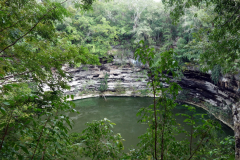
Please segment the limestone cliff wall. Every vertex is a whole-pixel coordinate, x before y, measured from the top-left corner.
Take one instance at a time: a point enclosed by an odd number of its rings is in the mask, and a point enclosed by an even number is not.
[[[240,96],[238,89],[238,80],[233,76],[227,75],[221,78],[217,84],[214,84],[211,78],[211,74],[207,73],[202,73],[196,70],[187,70],[184,72],[184,76],[178,83],[185,91],[186,96],[181,99],[181,94],[185,94],[180,92],[180,101],[193,104],[200,107],[204,108],[209,111],[213,114],[219,119],[220,119],[229,126],[233,129],[234,128],[233,119],[233,114],[234,106],[238,103]]]
[[[72,77],[72,81],[68,83],[71,87],[71,91],[66,91],[66,94],[74,94],[76,99],[80,99],[86,97],[99,95],[98,90],[100,84],[101,78],[102,80],[107,72],[109,74],[108,83],[108,88],[105,94],[106,95],[139,96],[150,96],[152,95],[144,91],[149,90],[146,83],[150,80],[147,75],[147,70],[144,66],[138,67],[134,66],[133,60],[128,60],[124,62],[115,59],[112,63],[104,63],[100,66],[85,65],[78,68],[72,68],[66,67],[65,69]],[[218,84],[214,84],[211,78],[211,73],[202,73],[196,69],[190,69],[190,68],[184,71],[183,76],[180,80],[175,80],[183,89],[178,97],[178,101],[195,105],[203,108],[209,111],[222,121],[233,129],[233,106],[236,105],[239,100],[240,96],[238,92],[238,79],[233,76],[227,75],[223,77],[219,80]],[[118,94],[119,88],[124,89],[124,92]]]
[[[74,94],[77,96],[85,93],[97,91],[100,86],[101,81],[106,73],[109,75],[108,82],[108,87],[107,91],[115,92],[117,91],[116,89],[120,87],[124,89],[126,90],[124,91],[131,91],[135,92],[138,90],[143,90],[147,88],[148,77],[147,76],[147,72],[144,68],[140,67],[133,67],[133,65],[130,60],[126,62],[119,62],[116,60],[111,63],[106,63],[99,66],[85,65],[78,68],[65,68],[65,69],[72,77],[72,81],[69,82],[70,87],[71,85],[71,90],[66,92],[68,94]]]

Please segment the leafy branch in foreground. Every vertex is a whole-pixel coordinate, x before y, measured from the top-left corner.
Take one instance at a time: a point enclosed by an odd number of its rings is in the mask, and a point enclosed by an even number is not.
[[[63,91],[70,88],[67,84],[70,77],[62,67],[66,65],[93,64],[98,64],[98,57],[90,54],[86,48],[79,46],[73,45],[63,38],[59,40],[61,36],[56,32],[55,23],[62,20],[64,16],[69,15],[68,11],[59,2],[44,1],[44,3],[39,3],[34,0],[22,0],[20,1],[10,1],[0,2],[1,11],[0,13],[3,20],[0,25],[5,29],[1,30],[0,42],[0,116],[0,157],[3,159],[67,159],[71,156],[63,153],[63,147],[69,144],[68,130],[71,128],[71,123],[70,118],[62,114],[65,112],[75,112],[73,103],[68,101],[63,95]],[[79,7],[88,7],[93,1],[83,1]],[[30,87],[30,83],[35,85]]]
[[[70,140],[73,146],[69,149],[76,147],[75,148],[74,150],[68,150],[68,152],[75,155],[76,157],[74,158],[86,158],[88,157],[94,160],[118,159],[122,158],[123,152],[123,148],[124,150],[123,143],[121,143],[125,140],[122,138],[120,133],[115,134],[112,130],[113,126],[117,125],[106,118],[102,120],[96,121],[96,120],[86,123],[87,127],[87,128],[83,130],[81,134],[79,133],[74,133],[70,135]]]
[[[140,137],[139,149],[129,154],[131,158],[141,159],[145,159],[149,156],[156,160],[159,159],[163,160],[166,159],[189,159],[198,158],[203,155],[207,155],[207,148],[212,145],[217,143],[213,143],[214,133],[221,128],[215,121],[209,119],[205,119],[203,114],[192,114],[192,116],[181,114],[188,117],[183,121],[192,127],[190,134],[182,127],[178,126],[172,111],[176,105],[175,101],[181,86],[169,78],[178,77],[176,73],[179,68],[173,57],[174,53],[172,50],[160,53],[160,59],[156,62],[153,61],[155,54],[154,50],[145,45],[143,41],[140,41],[140,46],[135,53],[135,57],[139,57],[139,58],[143,64],[147,64],[149,68],[148,75],[150,79],[149,85],[151,86],[154,97],[153,104],[146,108],[142,108],[137,115],[142,115],[141,122],[147,123],[149,127],[146,133]],[[184,133],[186,137],[182,140],[178,140],[175,138],[178,133]],[[186,106],[190,112],[195,112],[194,107]],[[205,145],[211,142],[211,145]],[[194,140],[196,143],[192,144]]]

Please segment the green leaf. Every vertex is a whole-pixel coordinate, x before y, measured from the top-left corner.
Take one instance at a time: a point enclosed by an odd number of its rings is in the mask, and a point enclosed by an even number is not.
[[[11,105],[10,104],[9,102],[3,102],[3,104],[7,105]]]
[[[18,144],[17,146],[16,144],[14,148],[17,152],[19,149]]]
[[[24,146],[20,144],[21,145],[19,145],[24,152],[28,154],[29,154],[28,149]]]
[[[77,112],[77,110],[76,109],[72,109],[72,112]]]
[[[5,121],[4,123],[0,124],[0,128],[1,128],[6,125]]]
[[[69,119],[66,118],[66,121],[67,123],[70,127],[72,129],[71,123],[70,123]]]
[[[0,110],[3,115],[6,115],[6,110],[2,107],[1,106]]]
[[[23,160],[24,158],[22,155],[18,154],[17,156],[19,160]]]

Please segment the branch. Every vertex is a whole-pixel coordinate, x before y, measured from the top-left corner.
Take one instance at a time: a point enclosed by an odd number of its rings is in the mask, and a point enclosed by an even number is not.
[[[153,75],[151,70],[150,68],[151,79],[152,85],[152,86],[154,94],[154,112],[155,126],[155,135],[154,139],[155,141],[154,146],[155,144],[154,151],[155,153],[154,154],[155,156],[153,157],[157,160],[157,124],[156,109],[156,89],[154,85],[153,78],[155,78],[151,76]]]
[[[2,32],[7,29],[13,27],[20,22],[20,20],[18,21],[11,26],[4,28],[1,30],[0,31],[1,32]],[[21,18],[21,20],[22,20],[22,19]]]
[[[5,130],[5,132],[2,139],[0,147],[0,151],[1,151],[6,134],[7,136],[8,127],[9,129],[9,124],[11,120],[13,112],[13,109],[9,118],[7,126]]]
[[[188,160],[190,160],[196,152],[201,145],[205,137],[203,136],[202,140],[201,141],[198,145],[197,147],[189,158]],[[208,129],[204,134],[204,135],[207,134],[208,130],[209,132],[210,126]]]
[[[233,18],[235,14],[239,11],[240,7],[240,5],[239,5],[235,12],[233,14],[230,18],[229,20],[228,18],[228,22],[227,20],[223,25],[219,26],[221,27],[225,25],[231,21],[232,21]],[[236,16],[239,17],[240,15],[240,14],[238,15]]]
[[[30,30],[20,37],[15,41],[11,44],[6,47],[1,51],[0,52],[1,53],[7,49],[14,45],[21,39],[30,33],[40,22],[41,21],[47,16],[49,12],[50,12],[56,8],[56,6],[54,7],[48,11],[45,15],[43,15],[40,19]],[[61,4],[66,2],[67,1],[69,0],[64,0],[66,1],[61,2]]]
[[[17,24],[24,19],[25,19],[26,16],[23,17],[12,25],[8,27],[4,28],[1,30],[0,31],[1,32],[3,32],[5,30],[15,26]],[[33,15],[33,17],[37,16],[35,15],[37,14]],[[65,2],[61,2],[61,4],[63,3]],[[5,12],[9,12],[11,11],[7,11]]]
[[[13,55],[1,55],[0,57],[10,58],[11,57],[16,57]]]
[[[161,139],[162,137],[161,142],[161,160],[163,160],[164,156],[164,134],[166,119],[166,115],[163,120],[162,132],[161,135],[162,133]],[[166,109],[166,103],[165,106],[165,114],[167,112]]]
[[[45,143],[44,149],[42,153],[42,159],[40,160],[44,160],[46,150],[47,146]],[[58,112],[58,109],[57,111],[55,116],[57,116]],[[48,137],[50,133],[50,131],[47,136]]]
[[[191,127],[191,131],[190,144],[190,154],[191,156],[192,149],[192,145],[193,131],[193,124]],[[193,116],[191,116],[192,121],[193,120]]]
[[[38,146],[43,133],[43,132],[46,127],[46,125],[50,118],[50,115],[45,123],[40,135],[38,139],[38,142],[36,146],[32,157],[31,160],[33,160],[34,156]]]

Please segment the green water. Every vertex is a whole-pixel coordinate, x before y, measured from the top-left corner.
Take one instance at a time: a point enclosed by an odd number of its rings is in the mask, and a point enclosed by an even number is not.
[[[107,101],[104,100],[104,98],[92,98],[74,101],[76,105],[76,109],[81,113],[79,114],[75,113],[71,113],[69,116],[73,119],[75,124],[70,132],[76,132],[80,133],[84,129],[86,128],[85,123],[90,122],[94,120],[100,120],[106,118],[117,124],[115,125],[113,131],[116,133],[121,133],[122,136],[126,141],[123,142],[126,149],[132,147],[136,147],[139,140],[138,137],[139,136],[146,132],[147,125],[138,123],[139,117],[136,116],[136,114],[140,108],[149,106],[153,102],[153,98],[144,98],[122,97],[107,97]],[[226,135],[233,135],[233,131],[226,125],[222,124],[222,128]],[[187,113],[187,110],[182,106],[177,106],[173,113]],[[178,116],[176,118],[178,123],[184,126],[183,120],[186,118]],[[197,108],[197,113],[206,113],[206,111],[200,108]],[[178,135],[177,139],[182,139],[184,135]],[[185,126],[186,129],[190,128],[189,126]]]

